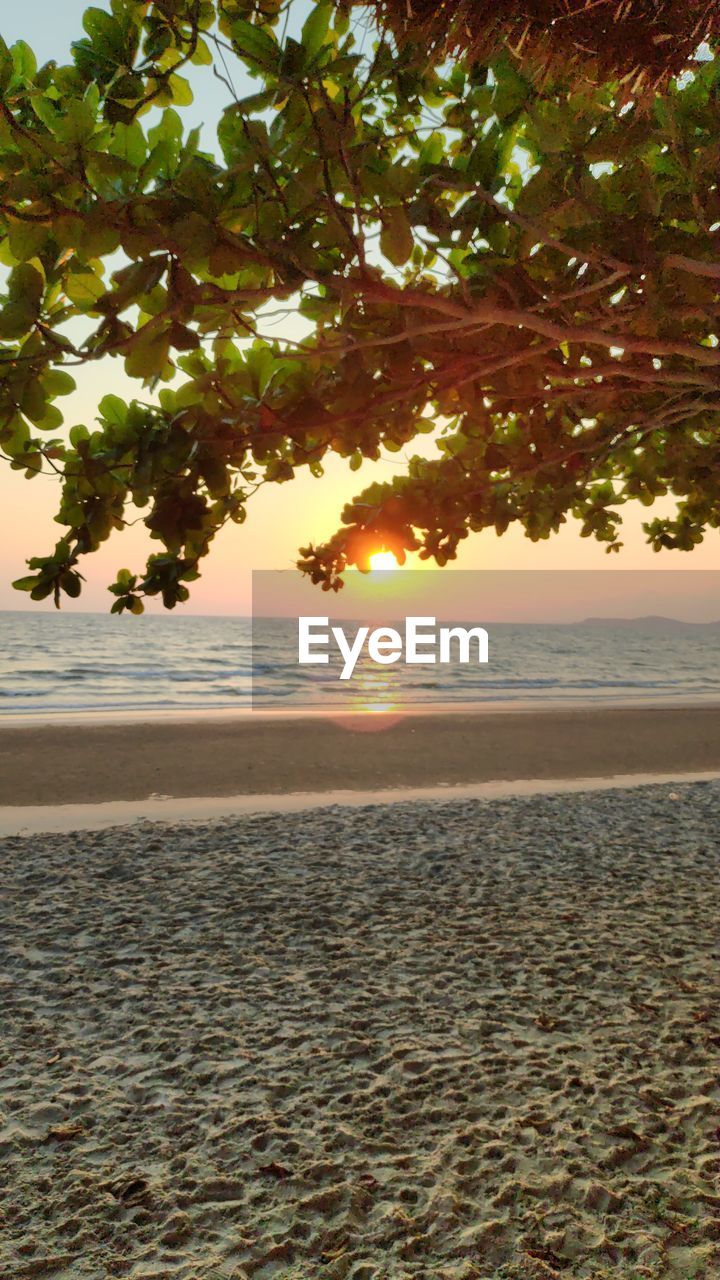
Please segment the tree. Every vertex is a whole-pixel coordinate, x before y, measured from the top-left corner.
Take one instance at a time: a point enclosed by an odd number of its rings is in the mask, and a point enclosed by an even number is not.
[[[438,455],[411,460],[407,474],[367,489],[342,512],[343,525],[325,546],[304,548],[299,565],[326,588],[380,546],[446,563],[470,531],[519,523],[532,539],[545,538],[572,514],[586,533],[618,549],[621,504],[673,493],[678,514],[645,526],[653,546],[689,549],[720,524],[720,255],[720,61],[708,54],[658,93],[636,101],[612,81],[596,85],[555,63],[540,77],[500,40],[489,62],[453,57],[373,29],[367,7],[315,6],[295,37],[280,31],[277,0],[112,0],[110,12],[90,7],[70,64],[39,67],[25,42],[0,51],[0,236],[8,280],[0,317],[0,445],[11,466],[30,478],[49,468],[62,478],[59,519],[66,529],[52,555],[28,561],[32,573],[15,584],[36,599],[81,592],[81,561],[138,509],[161,549],[139,576],[123,570],[112,587],[115,611],[141,611],[143,596],[160,594],[167,607],[184,600],[216,533],[228,520],[242,522],[257,486],[289,481],[300,466],[319,476],[328,451],[347,457],[351,468],[435,430]],[[57,400],[73,388],[72,367],[115,357],[143,389],[130,404],[111,394],[100,400],[96,427],[74,426],[65,439]],[[186,64],[210,62],[226,84],[229,103],[218,125],[218,157],[200,151],[198,132],[184,130],[181,109],[191,101]],[[280,307],[302,316],[307,336],[294,340],[267,336],[266,325]],[[257,92],[238,101],[231,81],[236,58],[257,78]]]

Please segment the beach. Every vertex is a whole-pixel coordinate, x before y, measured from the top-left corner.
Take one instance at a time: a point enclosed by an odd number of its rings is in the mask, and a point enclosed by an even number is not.
[[[141,824],[107,831],[6,839],[1,846],[4,1056],[0,1074],[0,1158],[7,1195],[0,1247],[0,1271],[14,1279],[97,1280],[101,1277],[260,1280],[545,1280],[552,1275],[581,1280],[709,1280],[718,1273],[720,1224],[717,1062],[720,1045],[719,783],[682,783],[507,800],[388,805],[266,815],[184,826]]]
[[[548,0],[547,5],[397,0],[33,0],[4,8],[0,46],[0,736],[0,1280],[720,1280],[720,0]]]
[[[349,790],[372,791],[479,783],[490,780],[565,779],[720,771],[720,704],[700,704],[692,706],[506,710],[462,708],[445,711],[369,714],[338,717],[252,713],[211,717],[102,718],[96,715],[59,718],[58,723],[4,720],[0,729],[0,806],[56,806],[145,799],[150,796],[203,797]]]

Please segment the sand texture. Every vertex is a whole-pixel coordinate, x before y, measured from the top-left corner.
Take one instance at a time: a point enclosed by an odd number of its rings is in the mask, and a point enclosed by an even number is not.
[[[273,1278],[277,1280],[545,1280],[549,1277],[714,1280],[720,1273],[719,1097],[720,1029],[720,786],[713,783],[503,801],[391,806],[258,817],[194,827],[141,826],[91,834],[5,840],[0,848],[3,1040],[0,1070],[0,1180],[5,1186],[0,1249],[0,1274],[14,1280]]]
[[[451,713],[314,718],[268,717],[251,714],[221,719],[19,725],[7,716],[0,724],[0,806],[59,805],[144,799],[152,795],[192,797],[344,790],[367,790],[465,784],[494,780],[593,778],[634,774],[720,773],[720,704],[689,707],[578,708],[566,710],[487,711],[459,709]]]

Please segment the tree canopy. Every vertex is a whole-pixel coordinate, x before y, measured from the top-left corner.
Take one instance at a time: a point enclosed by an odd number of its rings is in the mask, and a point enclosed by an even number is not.
[[[143,596],[160,595],[169,608],[185,598],[216,533],[228,521],[242,522],[259,485],[289,482],[300,467],[319,477],[328,452],[347,458],[352,469],[434,431],[436,453],[412,458],[405,473],[359,492],[326,545],[302,549],[299,565],[326,588],[381,547],[447,563],[470,532],[519,524],[533,540],[547,537],[572,515],[587,535],[619,549],[622,504],[673,495],[677,513],[645,525],[652,546],[690,549],[720,523],[720,63],[711,44],[649,99],[633,98],[618,78],[594,84],[557,60],[538,78],[513,43],[500,40],[481,58],[462,49],[452,55],[375,22],[367,5],[320,3],[294,22],[301,0],[112,0],[106,9],[88,7],[70,62],[38,66],[28,43],[0,44],[0,253],[6,279],[0,307],[0,448],[12,467],[31,479],[45,469],[59,473],[62,536],[51,554],[29,560],[30,573],[15,584],[36,599],[80,594],[82,559],[139,511],[159,549],[137,575],[123,569],[112,587],[115,611],[141,612]],[[138,399],[101,398],[96,422],[65,430],[60,399],[74,388],[73,367],[115,358],[138,384]],[[212,155],[182,117],[192,99],[188,65],[210,65],[228,92]],[[239,61],[254,76],[256,92],[238,99],[232,74]],[[274,336],[283,310],[300,318],[295,338]]]

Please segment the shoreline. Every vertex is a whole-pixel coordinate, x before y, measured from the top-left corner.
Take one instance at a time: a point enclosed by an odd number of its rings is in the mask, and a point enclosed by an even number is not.
[[[608,792],[626,793],[640,789],[720,783],[720,771],[662,774],[639,773],[570,779],[524,779],[457,785],[365,791],[355,790],[276,793],[210,797],[152,797],[145,800],[34,806],[0,806],[0,838],[87,834],[118,828],[130,828],[139,824],[171,827],[209,825],[260,817],[292,816],[314,811],[320,819],[328,809],[355,810],[427,805],[460,806],[470,801],[482,801],[487,805],[497,801],[538,799]]]
[[[453,714],[395,714],[324,717],[244,717],[108,723],[0,725],[0,807],[21,807],[85,805],[164,798],[274,796],[336,792],[386,792],[481,784],[613,778],[631,775],[682,776],[720,771],[720,705],[687,707],[543,710],[509,714],[505,711],[459,711]]]
[[[593,699],[545,698],[491,699],[483,701],[465,701],[340,705],[248,705],[211,707],[162,707],[122,709],[114,707],[15,711],[5,708],[0,716],[0,730],[49,726],[179,724],[270,721],[327,720],[376,718],[493,715],[524,715],[548,712],[593,713],[597,711],[633,711],[720,709],[720,699],[706,694],[668,699],[651,694],[647,697]]]

